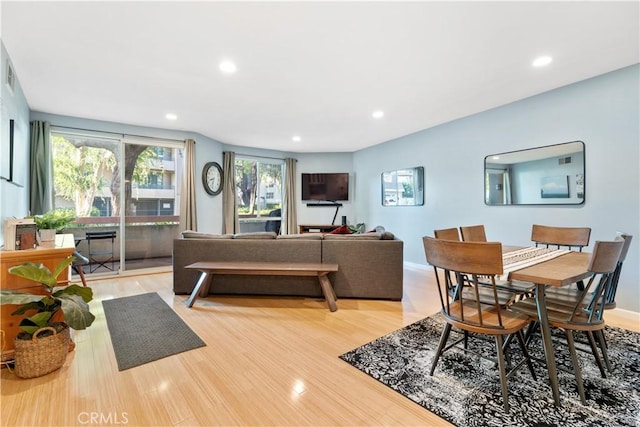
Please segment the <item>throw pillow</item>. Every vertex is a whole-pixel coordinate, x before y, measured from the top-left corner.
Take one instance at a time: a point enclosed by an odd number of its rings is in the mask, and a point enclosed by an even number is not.
[[[329,234],[351,234],[351,232],[348,226],[344,225],[343,225],[339,227],[330,232]]]

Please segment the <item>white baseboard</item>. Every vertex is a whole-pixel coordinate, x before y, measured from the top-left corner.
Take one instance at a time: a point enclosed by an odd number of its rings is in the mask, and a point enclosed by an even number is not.
[[[421,264],[405,261],[403,262],[404,266],[404,267],[412,269],[427,271],[431,271],[429,266],[425,264]]]

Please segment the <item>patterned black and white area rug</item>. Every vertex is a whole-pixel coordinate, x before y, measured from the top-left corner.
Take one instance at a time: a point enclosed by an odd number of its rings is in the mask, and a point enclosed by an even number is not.
[[[546,368],[539,362],[533,362],[538,381],[534,381],[525,365],[508,380],[510,414],[505,414],[497,365],[493,362],[455,348],[442,354],[433,377],[429,372],[444,322],[440,315],[435,315],[384,336],[340,356],[345,361],[439,416],[458,426],[502,426],[506,425],[535,426],[640,426],[640,334],[617,328],[608,327],[605,332],[613,371],[603,380],[591,353],[578,351],[584,381],[587,405],[583,407],[579,398],[564,335],[560,335],[554,342],[559,373],[561,408],[554,405]],[[492,341],[482,341],[478,338],[470,338],[469,348],[488,349],[487,355],[493,357],[496,349]],[[543,359],[540,336],[534,337],[529,349],[534,358]],[[521,353],[515,343],[511,350],[515,360]],[[449,339],[450,344],[458,337],[452,333]]]

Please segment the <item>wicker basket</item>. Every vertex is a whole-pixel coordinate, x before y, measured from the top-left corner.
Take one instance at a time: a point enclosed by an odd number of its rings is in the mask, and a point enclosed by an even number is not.
[[[50,326],[39,329],[35,332],[30,340],[20,339],[16,338],[14,342],[15,346],[15,372],[18,377],[25,378],[32,378],[41,376],[54,371],[62,367],[65,361],[69,350],[70,340],[70,330],[67,324],[63,324],[65,328],[60,332],[56,332],[56,329]],[[54,333],[46,337],[38,338],[39,334],[48,330]]]

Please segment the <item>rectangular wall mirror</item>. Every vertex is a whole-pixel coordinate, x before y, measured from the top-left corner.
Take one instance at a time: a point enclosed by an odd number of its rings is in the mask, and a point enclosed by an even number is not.
[[[381,181],[382,197],[382,206],[416,206],[424,204],[424,167],[415,167],[411,168],[391,171],[382,173]]]
[[[584,203],[585,197],[585,144],[581,141],[571,142],[516,151],[494,154],[485,157],[484,161],[485,181],[485,204],[490,205],[579,205]]]

